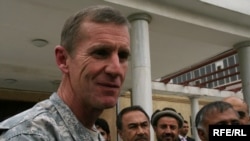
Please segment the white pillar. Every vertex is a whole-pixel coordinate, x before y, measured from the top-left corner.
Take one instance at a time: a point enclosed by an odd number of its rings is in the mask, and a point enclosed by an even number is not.
[[[149,23],[151,20],[151,16],[147,14],[143,13],[137,13],[129,16],[128,18],[131,23],[131,49],[132,57],[131,55],[132,63],[132,95],[131,99],[132,105],[141,105],[151,118],[153,108],[152,103],[151,72],[150,54],[149,37]],[[152,141],[154,136],[152,129],[151,130],[151,139]]]
[[[200,140],[195,126],[195,119],[196,115],[198,112],[200,108],[199,109],[199,105],[198,98],[196,97],[189,97],[189,98],[191,102],[191,123],[192,121],[191,126],[191,130],[193,134],[193,138],[194,137],[196,141],[199,141]]]
[[[246,41],[235,44],[234,46],[238,53],[239,61],[240,74],[242,83],[243,95],[244,100],[246,101],[249,106],[250,104],[250,41]]]

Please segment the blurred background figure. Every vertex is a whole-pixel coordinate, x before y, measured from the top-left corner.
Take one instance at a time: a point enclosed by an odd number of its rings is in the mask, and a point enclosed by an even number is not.
[[[238,113],[234,109],[232,105],[226,102],[222,101],[214,101],[202,107],[198,112],[195,119],[195,124],[197,131],[198,134],[201,141],[209,141],[209,125],[238,125],[240,124],[239,117]]]
[[[248,104],[242,99],[238,97],[232,96],[228,97],[227,97],[222,100],[225,102],[226,102],[230,103],[233,107],[238,113],[240,117],[240,122],[242,125],[246,125],[250,124],[249,108]]]
[[[110,130],[108,123],[105,119],[101,118],[98,118],[95,123],[95,125],[97,129],[100,133],[102,136],[104,140],[105,141],[111,141]]]
[[[123,141],[150,141],[150,120],[148,115],[142,107],[138,105],[134,105],[132,106],[126,107],[119,112],[116,123],[117,129],[119,135]]]
[[[170,107],[166,107],[165,109],[159,110],[159,109],[154,112],[151,117],[151,123],[155,132],[155,134],[157,141],[178,141],[178,138],[179,130],[183,125],[183,120],[182,116],[178,113],[177,114],[176,110]]]
[[[182,128],[180,128],[179,133],[179,141],[196,141],[194,139],[188,136],[187,137],[189,129],[189,125],[187,120],[184,120]]]

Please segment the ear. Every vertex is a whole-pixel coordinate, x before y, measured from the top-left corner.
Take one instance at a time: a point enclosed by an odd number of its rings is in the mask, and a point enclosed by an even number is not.
[[[153,126],[154,132],[156,132],[156,126]]]
[[[199,129],[197,129],[198,134],[200,139],[202,140],[200,141],[205,141],[206,139],[206,135],[204,131],[205,130]]]
[[[118,129],[117,131],[120,137],[120,138],[124,138],[123,137],[122,131]]]
[[[67,73],[69,72],[67,62],[67,58],[68,60],[69,55],[65,48],[61,46],[56,46],[55,50],[55,54],[56,62],[58,67],[63,73]]]
[[[109,133],[107,136],[107,141],[111,141],[111,135]]]

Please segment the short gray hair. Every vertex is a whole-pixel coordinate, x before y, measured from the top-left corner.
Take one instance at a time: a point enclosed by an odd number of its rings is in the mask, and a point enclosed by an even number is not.
[[[82,23],[82,22],[89,21],[97,23],[113,23],[117,25],[125,25],[130,26],[128,21],[126,17],[125,17],[117,10],[111,7],[107,6],[97,5],[99,6],[92,6],[82,10],[71,16],[67,19],[63,27],[61,34],[61,39],[60,44],[70,53],[72,53],[75,47],[79,40],[82,40],[83,37],[80,34],[80,27]]]
[[[212,102],[202,107],[197,114],[195,120],[195,125],[197,129],[204,129],[204,124],[203,126],[205,117],[208,113],[215,111],[221,112],[221,113],[229,109],[233,109],[233,106],[230,104],[226,102],[220,101],[216,101]],[[236,111],[235,113],[238,115]]]

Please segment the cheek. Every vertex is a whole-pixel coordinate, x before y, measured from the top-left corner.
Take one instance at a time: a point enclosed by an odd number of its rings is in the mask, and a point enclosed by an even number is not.
[[[128,63],[127,62],[123,64],[122,65],[123,73],[123,77],[125,77],[128,70]]]
[[[128,69],[128,62],[127,62],[125,63],[124,63],[123,67],[126,73]]]
[[[164,129],[158,128],[157,130],[159,131],[156,131],[160,134],[164,134]]]
[[[177,134],[179,133],[179,130],[175,130],[174,133]]]
[[[89,79],[95,79],[99,76],[103,69],[103,68],[102,64],[94,62],[95,61],[90,61],[86,63],[84,68],[83,69],[83,73],[85,76],[86,77]]]
[[[87,74],[91,73],[92,69],[91,63],[92,65],[91,58],[89,57],[84,57],[84,58],[80,60],[83,60],[79,63],[82,63],[78,66],[79,68],[77,69],[81,68],[81,70],[80,70],[82,75],[89,75]]]
[[[78,62],[82,65],[80,66],[85,66],[89,64],[90,64],[91,60],[91,57],[86,55],[78,55],[77,58]]]

